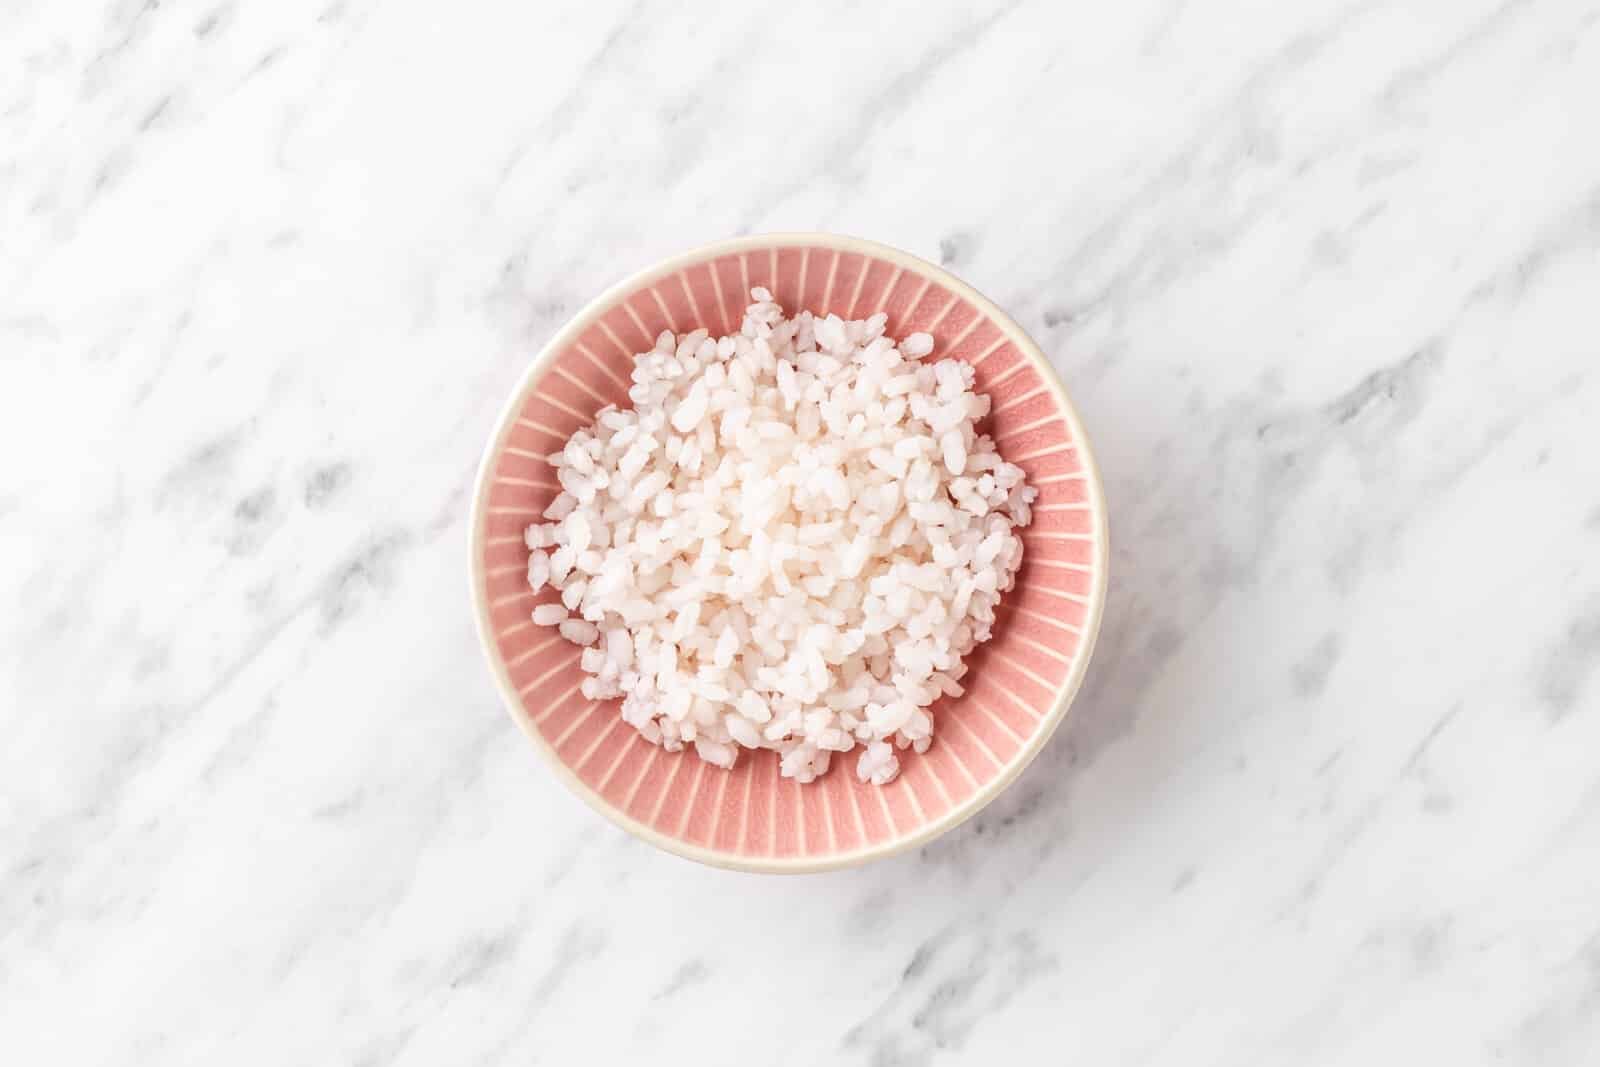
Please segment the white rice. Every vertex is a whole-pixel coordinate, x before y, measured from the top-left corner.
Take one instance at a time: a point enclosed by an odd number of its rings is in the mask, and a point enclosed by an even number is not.
[[[792,319],[758,286],[738,334],[714,340],[704,328],[678,337],[667,331],[635,359],[630,411],[609,406],[548,459],[564,489],[528,531],[530,586],[558,589],[561,602],[539,605],[532,619],[584,648],[582,693],[590,699],[622,697],[621,716],[647,739],[675,751],[691,743],[703,760],[731,768],[741,747],[777,750],[782,774],[808,783],[827,770],[832,756],[863,746],[855,771],[862,780],[884,785],[899,773],[897,748],[924,752],[933,738],[929,706],[943,694],[960,695],[965,653],[990,637],[998,598],[1012,587],[1023,550],[1013,528],[1027,524],[1037,492],[974,426],[989,412],[989,397],[972,392],[973,370],[960,361],[920,362],[934,347],[930,335],[915,333],[898,343],[884,335],[885,314],[850,322],[803,312]]]

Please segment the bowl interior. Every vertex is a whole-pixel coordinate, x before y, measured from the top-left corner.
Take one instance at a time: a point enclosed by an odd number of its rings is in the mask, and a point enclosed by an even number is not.
[[[1092,642],[1104,586],[1104,523],[1098,484],[1078,422],[1057,379],[1031,351],[1031,342],[982,297],[936,268],[888,248],[812,237],[745,239],[674,261],[608,294],[572,323],[540,358],[510,404],[480,477],[473,547],[480,619],[491,661],[519,720],[582,796],[614,820],[657,844],[701,861],[752,869],[813,869],[840,865],[930,838],[975,811],[1018,773],[1048,737],[1080,681]],[[659,331],[709,327],[716,336],[737,330],[751,286],[766,285],[790,314],[800,309],[857,318],[886,310],[891,336],[926,330],[937,339],[933,359],[950,356],[974,365],[978,388],[994,398],[987,426],[1004,457],[1024,468],[1039,494],[1016,587],[1001,600],[994,638],[970,655],[965,696],[935,704],[935,742],[927,754],[904,753],[900,778],[885,788],[858,783],[853,752],[842,755],[824,777],[805,787],[779,777],[776,754],[744,751],[732,772],[707,765],[692,753],[669,753],[645,741],[621,720],[614,701],[593,702],[581,696],[578,650],[529,618],[533,607],[555,595],[528,591],[523,533],[560,489],[543,458],[608,402],[624,406],[633,353],[649,348]]]

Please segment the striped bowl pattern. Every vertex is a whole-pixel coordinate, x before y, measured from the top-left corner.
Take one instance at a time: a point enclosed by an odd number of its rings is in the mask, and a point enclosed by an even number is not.
[[[670,851],[713,865],[760,871],[808,871],[846,866],[925,842],[976,812],[1019,774],[1053,732],[1082,679],[1100,619],[1106,580],[1107,537],[1101,488],[1080,423],[1059,380],[1031,340],[993,304],[941,269],[885,246],[825,233],[745,237],[700,249],[647,270],[603,295],[563,328],[536,360],[507,404],[478,473],[471,538],[472,578],[480,635],[512,714],[580,796],[622,827]],[[835,312],[848,319],[886,310],[893,337],[926,330],[937,340],[933,358],[954,355],[975,367],[978,388],[994,398],[988,426],[1005,458],[1022,466],[1039,492],[1017,585],[1001,602],[994,638],[970,655],[965,695],[935,705],[935,743],[925,754],[902,753],[902,775],[886,788],[860,784],[853,773],[857,753],[844,754],[825,777],[805,787],[779,776],[776,754],[744,752],[732,772],[709,766],[691,752],[669,753],[643,740],[619,718],[616,702],[584,699],[577,649],[529,619],[533,607],[555,595],[527,589],[524,532],[559,490],[543,458],[608,402],[624,406],[633,353],[649,348],[662,328],[683,332],[704,325],[719,335],[737,330],[751,286],[768,287],[787,311]]]

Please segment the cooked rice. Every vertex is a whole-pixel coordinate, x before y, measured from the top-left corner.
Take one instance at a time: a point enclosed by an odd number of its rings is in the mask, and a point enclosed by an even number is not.
[[[529,585],[559,590],[560,601],[535,607],[532,619],[581,647],[582,693],[590,699],[622,697],[621,716],[647,739],[673,751],[691,743],[702,759],[731,768],[741,747],[777,750],[782,774],[808,783],[827,770],[833,755],[862,747],[855,771],[862,780],[885,785],[900,772],[896,748],[926,751],[935,725],[928,709],[941,695],[961,695],[965,653],[990,637],[996,603],[1012,586],[1024,549],[1013,528],[1027,525],[1037,492],[974,426],[990,411],[989,397],[972,392],[973,369],[957,359],[923,362],[935,345],[926,332],[891,340],[881,312],[861,321],[785,315],[767,290],[757,287],[738,334],[714,340],[705,329],[659,336],[653,349],[635,357],[629,410],[608,406],[549,458],[563,490],[527,532]]]

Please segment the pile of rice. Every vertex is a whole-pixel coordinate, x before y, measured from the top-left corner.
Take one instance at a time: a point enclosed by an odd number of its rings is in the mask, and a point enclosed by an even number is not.
[[[884,785],[899,773],[897,749],[927,750],[934,725],[928,709],[941,694],[961,695],[965,653],[990,637],[997,599],[1011,587],[1024,550],[1013,528],[1027,525],[1037,492],[976,428],[991,400],[972,391],[973,370],[960,360],[922,361],[934,348],[930,335],[917,332],[898,342],[884,335],[884,313],[860,321],[785,315],[767,290],[757,287],[738,334],[715,339],[705,330],[659,336],[653,349],[635,356],[629,411],[609,406],[548,459],[564,489],[526,534],[531,588],[555,587],[561,602],[537,606],[532,618],[582,647],[583,693],[590,699],[622,697],[621,716],[649,740],[673,751],[689,744],[709,763],[731,768],[741,747],[777,750],[783,775],[808,783],[827,770],[833,755],[863,746],[855,771],[862,780]]]

